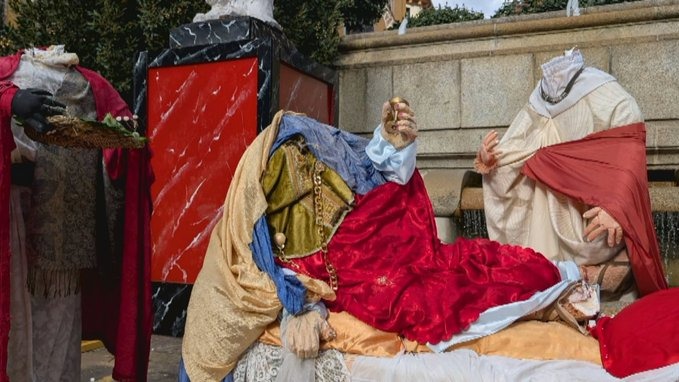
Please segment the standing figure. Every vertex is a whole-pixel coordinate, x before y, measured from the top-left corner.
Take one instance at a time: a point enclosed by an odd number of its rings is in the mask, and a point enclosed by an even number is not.
[[[629,290],[634,276],[638,290],[642,295],[667,287],[663,274],[651,216],[646,176],[645,133],[642,114],[635,100],[611,75],[584,65],[584,60],[579,50],[570,50],[542,65],[543,77],[526,104],[515,118],[500,141],[494,131],[485,136],[476,158],[475,167],[483,176],[484,207],[490,239],[530,247],[554,260],[573,260],[582,267],[582,271],[589,282],[601,284],[603,298],[614,299]]]
[[[148,248],[145,237],[148,208],[144,196],[149,174],[142,150],[129,151],[67,148],[35,142],[26,135],[25,128],[47,133],[50,128],[46,117],[56,114],[65,114],[91,120],[100,120],[107,114],[131,117],[131,113],[115,89],[99,74],[79,66],[78,55],[64,51],[64,46],[53,46],[46,49],[31,48],[0,60],[0,153],[3,159],[0,169],[0,190],[3,194],[3,204],[0,210],[0,310],[0,380],[23,381],[75,381],[80,379],[80,342],[83,337],[101,339],[118,358],[113,373],[116,379],[145,381],[150,337],[150,284],[148,274]],[[122,315],[139,322],[120,321]]]

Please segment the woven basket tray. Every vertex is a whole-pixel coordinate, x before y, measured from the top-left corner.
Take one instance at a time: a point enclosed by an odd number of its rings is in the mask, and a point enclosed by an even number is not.
[[[133,149],[143,147],[146,143],[147,139],[134,132],[128,130],[108,114],[103,122],[84,120],[76,117],[60,115],[47,117],[48,121],[54,128],[46,133],[40,133],[28,126],[25,126],[24,131],[29,138],[40,143],[65,147],[94,148],[128,148]]]

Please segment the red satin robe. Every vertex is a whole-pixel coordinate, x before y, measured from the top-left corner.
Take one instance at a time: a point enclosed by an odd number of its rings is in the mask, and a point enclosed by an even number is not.
[[[526,299],[538,291],[544,290],[560,281],[559,270],[542,255],[528,248],[501,244],[490,240],[458,238],[453,244],[444,244],[438,240],[432,206],[420,175],[417,171],[405,186],[390,182],[374,189],[365,195],[356,195],[356,206],[345,218],[328,245],[328,258],[337,271],[338,281],[337,300],[326,303],[332,311],[346,311],[377,329],[402,334],[405,338],[423,343],[439,343],[464,330],[488,308]],[[326,281],[329,277],[320,252],[282,265],[297,271]]]

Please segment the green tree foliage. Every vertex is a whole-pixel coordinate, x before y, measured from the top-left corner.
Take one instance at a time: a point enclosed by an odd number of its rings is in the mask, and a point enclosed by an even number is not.
[[[338,6],[341,13],[345,28],[350,32],[355,31],[362,31],[365,26],[371,26],[380,18],[384,11],[387,4],[387,0],[337,0]]]
[[[197,11],[204,11],[209,8],[203,0],[81,0],[77,2],[69,0],[10,0],[10,4],[16,15],[16,25],[7,26],[5,32],[6,44],[0,39],[0,54],[5,55],[26,47],[64,44],[68,51],[78,54],[81,65],[97,70],[115,86],[128,101],[131,99],[133,62],[135,54],[140,51],[167,47],[168,35],[171,28],[190,22]]]
[[[360,31],[365,26],[374,24],[381,16],[388,0],[274,0],[274,16],[281,26],[288,39],[293,42],[300,52],[325,65],[331,65],[337,55],[340,38],[338,31],[343,22],[348,31]]]
[[[485,15],[481,12],[475,11],[462,7],[455,6],[453,9],[447,5],[443,7],[422,9],[415,17],[414,17],[409,20],[408,27],[417,27],[433,25],[446,24],[467,21],[483,19]]]
[[[0,52],[2,52],[9,51],[12,44],[11,40],[7,37],[7,33],[6,29],[4,25],[0,25]]]
[[[293,42],[299,51],[306,55],[323,64],[329,64],[336,58],[339,39],[338,29],[341,22],[341,15],[337,2],[333,0],[274,0],[274,17],[279,23],[288,39]]]
[[[90,10],[94,9],[96,5],[95,0],[83,0],[77,5],[71,1],[65,0],[35,1],[10,0],[10,5],[17,15],[16,25],[7,27],[7,36],[11,41],[9,48],[12,52],[20,48],[35,46],[46,46],[56,44],[64,44],[71,48],[79,46],[86,47],[93,47],[96,43],[96,36],[92,32],[88,23]],[[82,61],[94,63],[95,49],[80,53]]]
[[[505,1],[492,17],[494,18],[513,15],[537,13],[562,10],[565,10],[567,6],[568,0],[513,0],[509,1]],[[585,7],[603,5],[619,3],[637,0],[579,0],[579,7]]]
[[[86,28],[98,38],[89,45],[93,47],[94,52],[88,52],[94,54],[92,67],[96,68],[102,75],[115,85],[117,89],[131,99],[132,85],[132,60],[137,51],[141,48],[141,39],[140,26],[136,18],[137,12],[135,0],[104,0],[99,2],[98,7],[89,12],[89,20]],[[72,50],[75,45],[67,44],[67,49]],[[82,52],[78,51],[79,57]]]
[[[143,50],[157,51],[168,47],[169,31],[174,28],[184,24],[191,23],[196,13],[204,13],[208,11],[209,7],[204,0],[138,0],[139,18],[139,22],[143,39],[141,42]]]
[[[204,0],[10,0],[10,4],[16,15],[16,24],[7,26],[0,23],[0,55],[11,54],[22,48],[63,44],[68,51],[78,54],[82,65],[98,71],[114,85],[128,101],[132,98],[132,73],[135,54],[143,50],[156,51],[168,47],[168,36],[171,29],[191,22],[196,13],[208,11],[209,7]],[[286,35],[302,53],[324,64],[331,64],[336,57],[339,43],[338,29],[342,22],[352,26],[371,24],[378,19],[387,0],[275,0],[274,15],[283,28]]]

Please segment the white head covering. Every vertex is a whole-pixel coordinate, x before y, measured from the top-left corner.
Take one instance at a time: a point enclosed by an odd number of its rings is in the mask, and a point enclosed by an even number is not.
[[[584,67],[584,58],[578,49],[574,48],[567,51],[561,56],[557,56],[541,66],[544,75],[529,98],[530,105],[540,114],[549,118],[558,115],[572,106],[589,93],[605,83],[615,81],[614,77],[593,67]],[[566,97],[556,103],[550,103],[543,98],[543,93],[552,98]],[[578,76],[566,95],[568,84],[575,75]]]
[[[79,64],[79,57],[74,53],[70,53],[65,51],[64,45],[52,45],[46,49],[32,48],[25,50],[24,56],[32,58],[34,60],[50,66],[74,66]]]

